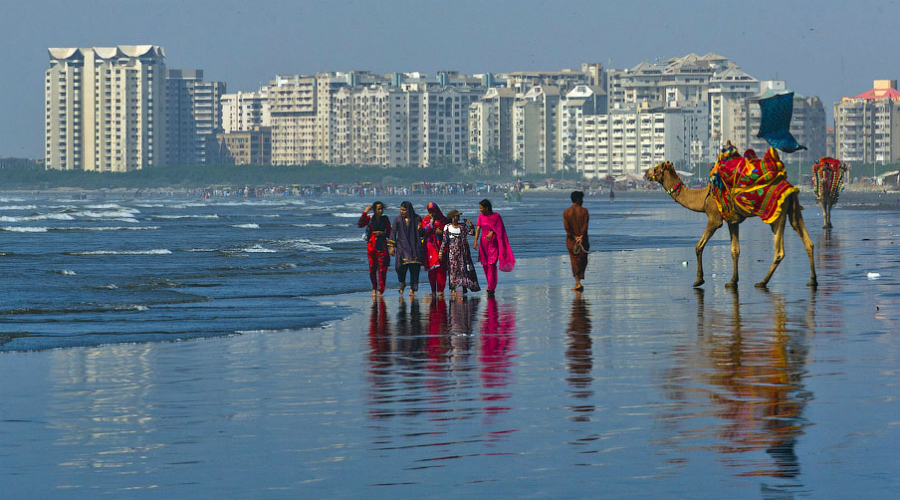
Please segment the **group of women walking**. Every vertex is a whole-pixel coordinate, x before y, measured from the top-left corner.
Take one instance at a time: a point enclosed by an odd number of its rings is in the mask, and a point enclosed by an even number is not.
[[[445,216],[436,203],[428,203],[426,217],[417,215],[411,202],[405,201],[400,204],[400,213],[391,223],[384,214],[384,203],[377,201],[367,207],[358,221],[358,227],[365,227],[370,276],[373,296],[385,293],[386,277],[391,255],[395,257],[395,267],[400,285],[399,294],[403,294],[407,286],[407,277],[411,298],[418,291],[419,275],[423,265],[427,271],[432,294],[442,297],[448,284],[453,296],[460,296],[468,291],[481,291],[467,239],[469,235],[474,235],[474,249],[478,251],[478,259],[482,266],[487,284],[488,296],[495,294],[499,271],[510,272],[516,263],[510,247],[502,217],[493,211],[491,201],[485,199],[478,203],[480,213],[475,224],[468,219],[461,219],[462,213],[457,210],[449,210]]]

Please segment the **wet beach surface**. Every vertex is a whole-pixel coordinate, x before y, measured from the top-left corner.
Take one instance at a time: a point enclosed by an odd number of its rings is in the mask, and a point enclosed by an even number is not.
[[[817,289],[806,287],[810,266],[798,237],[786,233],[786,257],[766,290],[753,287],[772,262],[772,232],[756,219],[741,225],[741,282],[736,292],[725,288],[732,268],[726,229],[720,230],[705,253],[706,285],[692,289],[696,271],[693,248],[706,219],[676,206],[661,193],[630,197],[619,193],[616,202],[590,198],[592,246],[585,293],[575,295],[565,255],[532,256],[525,245],[563,243],[558,232],[547,234],[568,203],[541,205],[544,220],[533,226],[511,206],[497,206],[517,232],[520,260],[514,273],[502,273],[496,300],[477,293],[464,300],[401,298],[392,289],[379,301],[362,292],[314,298],[322,308],[353,311],[347,318],[316,328],[270,331],[178,342],[125,343],[0,354],[0,483],[10,498],[399,498],[427,496],[442,498],[846,498],[893,499],[900,493],[900,402],[900,255],[897,238],[898,210],[844,197],[833,213],[834,229],[822,230],[820,211],[806,198],[805,222],[816,247]]]

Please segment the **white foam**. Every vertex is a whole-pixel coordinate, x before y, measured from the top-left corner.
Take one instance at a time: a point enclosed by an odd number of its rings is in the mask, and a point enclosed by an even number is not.
[[[211,214],[207,215],[155,215],[151,218],[164,219],[186,219],[190,218],[199,219],[217,219],[220,217],[216,214]]]
[[[347,218],[360,218],[361,214],[361,210],[359,213],[340,212],[332,213],[332,215],[336,217]]]
[[[339,243],[353,243],[362,242],[361,238],[357,237],[345,237],[341,238],[331,239],[324,240],[319,243],[329,245]]]
[[[32,233],[44,233],[48,231],[48,227],[19,227],[8,226],[0,228],[2,230],[11,232]]]
[[[290,239],[288,240],[284,240],[284,244],[285,244],[292,248],[304,251],[323,252],[332,251],[330,247],[312,242],[306,239]]]
[[[254,229],[258,229],[259,225],[255,223],[248,223],[246,224],[240,224],[232,225],[232,227],[237,228]]]
[[[33,210],[37,208],[35,205],[11,205],[7,206],[0,206],[0,210]]]
[[[152,230],[156,230],[160,229],[160,226],[140,226],[136,227],[122,226],[100,226],[96,227],[79,227],[57,228],[50,228],[56,230],[90,231],[115,231],[124,230],[129,231]]]
[[[139,213],[139,211],[135,209],[120,209],[122,210],[106,211],[93,211],[91,210],[75,212],[71,214],[72,216],[97,219],[113,218],[118,219],[133,219],[134,214]]]
[[[75,219],[71,215],[63,213],[50,213],[46,214],[41,214],[29,216],[21,216],[17,217],[11,216],[4,216],[0,217],[0,222],[29,222],[47,220],[61,220],[66,221]]]
[[[239,250],[240,252],[247,253],[276,253],[277,251],[272,249],[266,248],[260,245],[256,244],[246,248]]]
[[[63,269],[65,270],[57,270],[53,272],[63,275],[70,276],[75,276],[76,272],[71,270],[67,270]]]
[[[305,223],[303,224],[292,224],[293,226],[298,227],[326,227],[326,224],[320,223]]]
[[[104,255],[164,255],[173,253],[167,249],[152,249],[150,250],[120,251],[104,250],[77,252],[72,252],[71,255],[87,256]]]

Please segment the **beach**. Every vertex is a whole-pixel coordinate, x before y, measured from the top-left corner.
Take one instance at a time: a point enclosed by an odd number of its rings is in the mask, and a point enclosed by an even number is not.
[[[8,339],[0,356],[0,479],[9,498],[385,498],[435,496],[442,498],[895,498],[900,490],[896,449],[900,441],[900,303],[896,197],[843,198],[833,213],[834,229],[822,230],[820,211],[807,199],[804,217],[815,246],[819,287],[808,288],[809,264],[800,240],[788,229],[785,258],[766,290],[754,287],[773,259],[771,230],[756,219],[741,226],[741,281],[736,291],[725,289],[732,268],[726,229],[720,230],[705,253],[706,285],[696,290],[694,246],[706,219],[676,206],[663,193],[617,194],[616,202],[590,197],[592,249],[583,293],[575,294],[562,234],[562,199],[494,205],[507,221],[518,260],[515,271],[501,274],[496,299],[477,292],[462,300],[436,299],[424,291],[412,300],[389,289],[381,299],[370,298],[357,230],[347,225],[356,206],[324,205],[337,216],[271,228],[274,233],[300,223],[341,224],[344,241],[330,233],[289,245],[269,234],[233,242],[233,253],[220,251],[233,236],[267,230],[264,216],[288,217],[291,209],[237,207],[245,221],[219,207],[188,208],[192,223],[225,225],[222,242],[147,244],[138,248],[170,250],[171,254],[126,255],[149,267],[197,255],[210,259],[190,263],[219,270],[215,277],[170,270],[169,285],[129,299],[149,310],[108,311],[88,329],[81,313],[4,312],[3,332],[35,330],[35,316],[60,320],[43,335]],[[343,255],[338,293],[312,293],[309,288],[328,279],[301,269],[305,258],[327,259]],[[50,281],[81,278],[91,282],[64,289],[93,294],[95,256],[74,255],[73,275],[51,274]],[[172,214],[141,206],[130,226],[161,226],[159,230],[121,232],[130,239],[164,232]],[[82,343],[56,334],[59,329],[82,328],[91,341]],[[197,321],[159,334],[159,325],[176,324],[184,310]],[[186,289],[204,301],[165,302]],[[33,233],[16,232],[24,245],[45,246]],[[321,314],[307,323],[305,310]],[[236,324],[219,316],[239,315]]]

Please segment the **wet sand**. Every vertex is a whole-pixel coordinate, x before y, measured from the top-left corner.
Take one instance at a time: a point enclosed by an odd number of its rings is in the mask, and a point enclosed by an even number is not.
[[[574,294],[566,256],[520,260],[514,273],[502,274],[495,301],[477,293],[462,301],[399,298],[393,290],[374,302],[367,293],[321,298],[322,303],[347,306],[357,313],[325,327],[290,332],[262,332],[189,342],[132,344],[5,354],[0,358],[0,482],[8,498],[397,498],[435,496],[442,498],[896,498],[899,491],[897,447],[900,443],[900,255],[896,247],[897,211],[835,209],[835,229],[824,233],[812,206],[804,213],[815,245],[819,288],[806,288],[810,268],[798,237],[787,235],[787,256],[766,291],[753,287],[771,262],[771,233],[756,220],[742,226],[741,284],[736,292],[725,289],[732,265],[725,235],[706,249],[706,286],[691,289],[696,269],[691,245],[613,251],[612,240],[648,226],[662,237],[677,229],[696,241],[703,223],[679,208],[644,206],[645,216],[595,234],[584,294]]]

